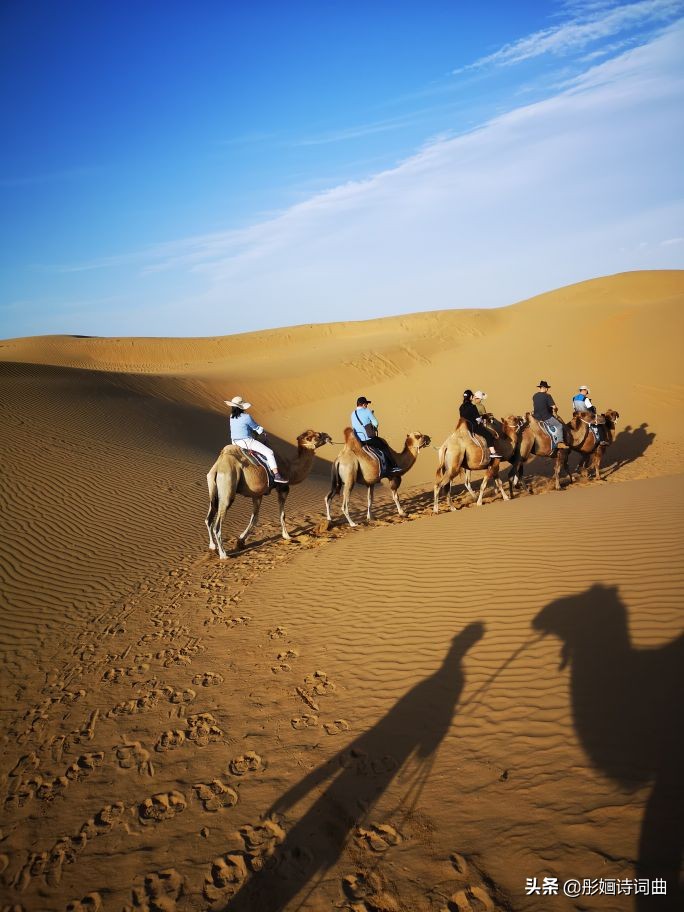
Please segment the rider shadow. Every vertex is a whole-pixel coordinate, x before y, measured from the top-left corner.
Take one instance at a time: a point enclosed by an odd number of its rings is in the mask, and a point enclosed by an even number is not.
[[[607,450],[604,460],[610,474],[640,458],[652,444],[656,436],[655,432],[647,431],[648,425],[645,421],[637,429],[628,424],[616,437],[613,443]]]
[[[282,814],[328,780],[333,780],[288,834],[267,866],[253,875],[222,908],[231,912],[252,912],[257,909],[280,912],[310,881],[314,890],[316,875],[323,876],[338,860],[354,827],[366,817],[405,764],[413,756],[419,763],[418,782],[411,785],[413,808],[428,777],[435,753],[449,729],[465,683],[462,661],[466,654],[484,635],[484,625],[478,622],[469,625],[453,638],[451,646],[440,668],[406,693],[380,721],[328,761],[312,771],[275,803],[267,814]]]
[[[666,878],[667,894],[651,901],[661,911],[683,908],[679,875],[684,843],[684,791],[681,784],[684,767],[684,730],[681,724],[681,704],[684,693],[684,635],[660,647],[636,649],[630,641],[627,611],[616,588],[597,584],[583,592],[551,602],[535,618],[532,625],[543,634],[552,633],[562,641],[561,668],[571,662],[570,686],[574,724],[580,741],[595,769],[628,791],[653,782],[641,826],[636,874],[640,878]],[[638,912],[649,909],[650,896],[639,895],[634,897]]]

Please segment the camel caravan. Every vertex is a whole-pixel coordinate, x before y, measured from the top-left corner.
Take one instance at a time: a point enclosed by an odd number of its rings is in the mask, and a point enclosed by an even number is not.
[[[448,507],[453,510],[452,488],[463,476],[465,487],[479,507],[490,484],[508,502],[518,488],[529,492],[524,477],[524,465],[532,455],[552,459],[555,490],[561,490],[560,478],[562,471],[573,481],[568,465],[570,453],[575,452],[581,457],[576,471],[600,479],[600,465],[604,452],[614,439],[619,413],[611,408],[600,415],[589,397],[589,387],[581,386],[572,401],[573,415],[568,424],[561,421],[547,381],[541,380],[533,397],[533,410],[522,416],[510,415],[497,420],[485,407],[486,392],[465,390],[456,427],[438,450],[438,462],[433,495],[433,511],[438,514],[440,496],[445,493]],[[310,473],[317,449],[334,441],[327,433],[308,429],[297,437],[297,453],[291,460],[277,455],[267,443],[267,432],[249,415],[250,404],[238,396],[224,402],[230,409],[230,431],[232,443],[223,448],[207,476],[210,503],[206,521],[210,550],[216,550],[222,560],[228,557],[222,541],[222,523],[237,494],[252,499],[252,513],[247,526],[237,539],[236,548],[240,551],[256,525],[263,497],[276,489],[282,538],[290,541],[285,519],[285,508],[290,486],[302,483]],[[326,522],[332,523],[331,506],[336,496],[342,495],[342,513],[351,527],[356,526],[349,509],[350,495],[356,483],[367,487],[366,521],[371,522],[375,486],[386,478],[399,516],[406,516],[397,495],[404,475],[415,465],[421,450],[433,445],[430,437],[416,430],[407,434],[402,450],[395,450],[378,434],[379,423],[367,397],[360,396],[351,417],[351,425],[344,430],[344,445],[331,467],[331,489],[325,497]],[[509,463],[508,493],[499,476],[501,462]],[[473,471],[485,472],[477,495],[471,481]]]

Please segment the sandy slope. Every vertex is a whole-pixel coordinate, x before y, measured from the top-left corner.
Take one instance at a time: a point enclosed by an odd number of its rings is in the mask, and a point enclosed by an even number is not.
[[[588,282],[498,311],[450,312],[204,340],[35,339],[0,342],[2,539],[0,556],[4,818],[0,840],[0,878],[9,905],[56,910],[94,890],[100,896],[75,908],[284,909],[298,891],[306,909],[424,910],[650,908],[624,896],[568,900],[524,895],[525,876],[626,878],[666,869],[673,838],[667,813],[681,744],[670,741],[676,704],[666,691],[681,662],[674,641],[681,628],[682,376],[679,359],[683,273],[643,273]],[[378,497],[379,526],[313,535],[327,485],[325,465],[290,496],[294,545],[277,542],[274,504],[267,504],[256,547],[222,565],[205,550],[206,471],[225,438],[225,413],[216,402],[237,392],[254,400],[256,416],[284,440],[311,426],[338,437],[359,391],[374,399],[390,440],[416,424],[439,443],[451,429],[463,386],[484,386],[497,413],[523,412],[542,374],[563,404],[579,381],[592,384],[600,404],[620,409],[623,429],[608,458],[608,482],[432,517],[424,484],[434,473],[434,453],[423,453],[404,494],[414,521],[395,523],[386,495]],[[238,893],[229,884],[266,863],[267,871]],[[246,522],[245,503],[231,510],[227,538]],[[566,668],[558,670],[562,641],[568,641]],[[658,898],[657,909],[677,908],[672,897]]]

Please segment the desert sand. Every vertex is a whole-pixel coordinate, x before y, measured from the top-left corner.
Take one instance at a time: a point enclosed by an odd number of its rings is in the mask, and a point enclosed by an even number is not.
[[[454,295],[456,309],[357,323],[333,323],[206,339],[43,337],[0,341],[3,518],[0,548],[2,708],[0,875],[4,908],[16,910],[330,910],[426,912],[680,909],[681,848],[682,553],[684,376],[681,353],[684,272],[631,273],[588,281],[497,310],[471,310]],[[249,547],[221,562],[206,546],[206,473],[227,439],[226,399],[240,393],[283,453],[307,427],[326,432],[338,443],[358,394],[372,399],[384,435],[398,448],[409,430],[427,433],[438,447],[454,427],[463,388],[484,388],[495,415],[524,414],[540,377],[549,379],[563,418],[578,384],[588,383],[599,407],[619,410],[618,437],[603,460],[603,480],[550,488],[548,459],[530,463],[534,495],[518,494],[509,504],[489,493],[481,509],[460,493],[455,512],[431,513],[436,451],[424,450],[399,492],[409,517],[399,518],[386,490],[377,492],[375,522],[363,523],[365,491],[352,495],[353,530],[337,515],[332,528],[320,523],[335,445],[320,448],[311,476],[288,497],[291,544],[280,541],[275,496],[268,497]],[[568,897],[529,892],[527,878],[599,882],[608,894]],[[239,497],[223,527],[227,544],[246,525],[249,504]],[[635,879],[668,878],[666,896],[633,895]]]

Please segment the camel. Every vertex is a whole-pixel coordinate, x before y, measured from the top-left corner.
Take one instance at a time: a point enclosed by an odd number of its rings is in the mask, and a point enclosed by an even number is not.
[[[434,513],[439,513],[439,495],[446,488],[448,507],[453,510],[451,502],[451,490],[454,479],[460,475],[461,471],[465,471],[465,485],[474,500],[481,506],[485,491],[492,479],[505,501],[509,499],[499,478],[500,459],[490,456],[488,445],[483,437],[471,434],[466,419],[460,418],[454,430],[440,448],[438,457],[439,465],[435,480],[433,509]],[[480,487],[479,497],[477,497],[470,483],[470,473],[474,470],[485,470],[485,476]],[[485,422],[490,428],[491,416],[485,415]]]
[[[331,489],[325,498],[327,520],[332,521],[330,506],[333,498],[342,491],[342,510],[350,526],[356,526],[349,513],[349,501],[351,492],[356,482],[367,485],[367,521],[371,521],[371,514],[375,485],[381,481],[379,461],[366,453],[351,428],[347,427],[344,432],[345,445],[333,465],[331,475]],[[393,475],[389,480],[391,493],[399,516],[406,516],[397,498],[402,476],[412,468],[420,450],[431,444],[431,438],[419,432],[412,432],[407,435],[403,450],[399,454],[390,448],[393,457],[401,472]]]
[[[254,464],[240,447],[228,444],[222,450],[207,476],[210,504],[205,522],[209,533],[209,549],[218,551],[220,559],[225,560],[227,556],[222,541],[222,523],[237,494],[252,498],[253,510],[249,523],[237,540],[237,549],[244,548],[247,537],[257,523],[263,496],[269,493],[268,478],[265,469]],[[291,460],[277,456],[278,465],[289,479],[289,485],[276,485],[279,505],[279,514],[283,540],[291,540],[285,524],[285,505],[290,486],[303,482],[309,475],[313,462],[316,448],[333,441],[327,433],[308,430],[297,436],[297,455]]]
[[[513,478],[512,487],[516,486],[522,477],[523,467],[530,455],[547,457],[554,459],[554,482],[556,490],[561,490],[560,479],[561,469],[565,469],[572,483],[572,478],[567,467],[567,460],[570,451],[566,442],[558,446],[553,453],[552,448],[552,442],[550,437],[542,428],[539,421],[528,411],[525,416],[525,423],[521,429],[521,436],[517,463],[513,467]],[[564,438],[566,433],[566,427],[564,424]]]
[[[488,427],[495,437],[494,447],[502,461],[508,462],[511,466],[508,478],[509,490],[509,497],[513,497],[514,488],[520,485],[525,491],[529,491],[523,479],[523,460],[520,455],[523,447],[523,434],[526,423],[524,417],[511,415],[497,420],[490,412],[484,416]],[[466,470],[466,479],[469,479],[469,470]],[[524,454],[526,459],[528,454]]]
[[[578,472],[585,474],[594,471],[596,480],[600,480],[600,465],[603,454],[608,446],[614,442],[616,425],[620,415],[617,411],[610,409],[601,415],[595,416],[587,412],[577,412],[566,427],[565,438],[571,449],[579,453],[581,457],[578,467]],[[598,423],[603,427],[604,439],[598,442],[590,427],[591,423]]]

